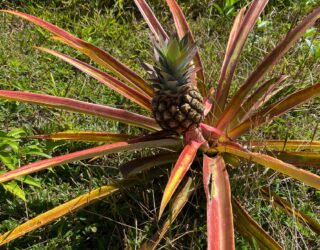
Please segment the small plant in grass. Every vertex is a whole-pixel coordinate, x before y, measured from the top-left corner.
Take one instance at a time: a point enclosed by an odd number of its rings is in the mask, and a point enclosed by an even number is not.
[[[286,140],[282,141],[268,140],[240,140],[243,135],[285,113],[295,107],[320,95],[320,82],[285,97],[274,103],[269,102],[283,87],[287,77],[282,75],[269,79],[264,78],[282,57],[320,17],[320,8],[315,9],[284,37],[279,43],[262,61],[235,93],[232,97],[229,91],[240,55],[248,36],[268,2],[267,0],[254,0],[248,8],[242,8],[234,21],[230,34],[218,82],[215,88],[206,83],[200,56],[187,22],[180,8],[175,0],[166,0],[172,14],[176,28],[176,35],[168,35],[157,20],[148,4],[143,0],[134,0],[152,32],[155,55],[155,63],[144,64],[151,78],[149,83],[106,52],[39,18],[18,11],[2,10],[32,22],[55,35],[53,39],[63,43],[83,53],[96,63],[108,69],[112,75],[78,60],[56,51],[45,48],[37,48],[67,62],[93,77],[138,105],[153,113],[151,117],[123,110],[61,97],[25,92],[0,90],[0,98],[36,104],[103,117],[142,128],[147,131],[140,136],[134,137],[127,134],[84,132],[75,133],[67,132],[35,136],[39,138],[57,140],[75,140],[108,142],[108,144],[36,162],[5,173],[0,175],[0,182],[4,183],[41,170],[67,163],[113,153],[148,148],[166,148],[170,151],[152,156],[137,159],[119,167],[125,178],[109,185],[101,187],[41,214],[0,236],[0,244],[5,244],[64,215],[141,181],[140,172],[147,172],[145,181],[155,178],[158,174],[157,169],[146,171],[153,167],[171,163],[175,163],[164,192],[159,210],[159,219],[161,219],[170,201],[171,206],[158,233],[142,245],[140,249],[154,249],[183,208],[191,194],[197,189],[198,180],[202,178],[207,202],[207,225],[208,249],[234,249],[234,226],[240,234],[255,246],[264,249],[281,249],[280,245],[251,218],[236,198],[231,195],[227,167],[228,162],[236,167],[243,161],[250,161],[280,173],[279,177],[288,176],[316,189],[320,189],[320,176],[301,168],[302,166],[315,167],[320,165],[320,141]],[[275,197],[274,202],[290,214],[293,214],[318,234],[320,231],[319,224],[303,213],[290,208],[290,204],[267,189],[262,189],[262,194],[267,197]],[[191,178],[187,173],[195,158],[202,161],[202,173]],[[262,149],[268,149],[268,154],[258,153]]]
[[[2,174],[6,172],[6,170],[13,170],[20,166],[20,159],[24,158],[28,158],[36,156],[38,157],[40,156],[50,158],[50,156],[45,153],[45,148],[37,143],[33,143],[29,144],[22,143],[23,138],[26,136],[26,130],[19,128],[17,129],[13,129],[7,133],[3,131],[0,131],[0,139],[1,137],[0,146],[0,173]],[[24,191],[19,186],[17,181],[23,182],[23,183],[37,187],[41,187],[40,182],[34,178],[30,176],[23,176],[17,178],[14,180],[1,184],[4,189],[9,192],[21,199],[26,201],[26,196]]]
[[[235,7],[239,0],[226,0],[224,1],[216,1],[212,3],[212,5],[215,9],[220,15],[229,16],[233,16],[235,12]]]

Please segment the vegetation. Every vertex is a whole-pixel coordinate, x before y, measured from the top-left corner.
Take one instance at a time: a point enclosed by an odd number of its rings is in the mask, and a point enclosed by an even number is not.
[[[1,232],[11,230],[28,218],[35,218],[0,239],[6,242],[19,236],[19,229],[25,233],[87,203],[118,192],[97,204],[7,244],[8,248],[55,248],[67,245],[70,249],[87,247],[99,249],[138,248],[157,231],[164,232],[170,229],[166,241],[161,241],[164,247],[176,247],[202,249],[207,245],[205,234],[208,228],[209,244],[215,242],[232,244],[232,220],[229,213],[222,215],[219,206],[231,210],[228,195],[228,183],[222,156],[227,163],[232,193],[238,199],[233,199],[233,208],[237,230],[236,248],[248,247],[241,237],[246,237],[253,246],[279,248],[278,243],[285,248],[319,249],[317,214],[319,204],[319,180],[316,169],[319,165],[318,123],[319,103],[317,99],[269,123],[274,117],[319,94],[319,64],[319,31],[311,26],[319,16],[319,9],[297,26],[307,33],[299,40],[303,33],[293,29],[301,17],[317,5],[316,1],[294,1],[278,14],[284,3],[270,4],[257,22],[257,28],[250,34],[233,79],[233,72],[224,75],[219,73],[224,54],[222,50],[227,41],[226,22],[230,27],[237,11],[223,13],[213,11],[202,15],[206,1],[199,1],[198,6],[182,5],[190,17],[193,33],[197,35],[197,42],[204,66],[207,86],[212,87],[212,82],[218,82],[206,103],[207,125],[201,124],[197,133],[184,134],[186,145],[174,169],[184,166],[184,174],[192,162],[183,160],[188,153],[197,158],[168,210],[168,220],[162,219],[157,226],[160,200],[170,172],[158,167],[135,178],[136,172],[154,167],[154,162],[162,163],[175,162],[180,154],[170,153],[162,147],[175,151],[180,144],[178,137],[165,133],[137,138],[132,137],[146,133],[145,129],[157,130],[159,126],[151,119],[133,113],[151,115],[142,108],[149,108],[150,88],[128,71],[119,73],[142,90],[138,92],[100,71],[62,54],[66,53],[88,63],[92,63],[82,54],[47,39],[48,34],[6,14],[1,16],[4,42],[0,51],[1,69],[1,88],[18,91],[1,91],[2,98],[37,103],[99,116],[95,119],[77,114],[6,101],[1,102],[3,128],[2,164],[9,170],[36,160],[27,156],[67,155],[42,161],[0,176],[2,182],[21,176],[12,183],[18,188],[5,188],[19,197],[14,200],[9,192],[1,197]],[[95,6],[76,1],[48,3],[48,11],[44,13],[40,3],[30,0],[27,6],[6,4],[5,8],[21,9],[63,27],[85,40],[104,48],[142,75],[146,75],[141,61],[152,62],[151,43],[146,42],[149,35],[132,4],[120,1],[113,5],[114,9],[96,7],[106,6],[103,1],[97,1]],[[43,23],[43,27],[59,36],[55,39],[77,49],[113,72],[125,69],[111,66],[115,59],[101,60],[102,52]],[[208,201],[208,217],[217,220],[223,218],[230,223],[217,240],[212,233],[213,228],[205,226],[205,197],[199,182],[203,173],[205,184],[204,188]],[[41,49],[70,63],[123,95],[118,95],[81,73],[50,56],[46,58],[31,48],[31,44],[54,48],[55,50]],[[251,99],[243,102],[251,87],[298,39],[297,44],[266,78],[264,92],[255,88]],[[257,7],[249,10],[254,20],[241,23],[245,11],[241,10],[236,20],[250,31],[264,6],[261,0]],[[227,50],[237,58],[246,39],[246,31],[227,46]],[[119,111],[52,96],[70,97],[129,110],[124,117]],[[180,182],[171,181],[171,175],[160,209],[160,215]],[[310,188],[260,166],[253,166],[239,158],[248,159],[302,181],[315,188]],[[258,63],[290,29],[291,33],[260,68]],[[36,185],[31,186],[22,176],[59,164],[64,166],[31,175]],[[268,154],[299,166],[307,166],[314,174],[261,154],[262,149]],[[85,195],[38,217],[34,217],[81,194]],[[246,91],[239,87],[253,70],[257,68],[247,82],[250,88]],[[156,22],[148,20],[156,36],[162,36]],[[169,1],[177,25],[179,13],[173,1]],[[85,148],[94,147],[105,142],[113,143],[74,154],[67,154]],[[191,199],[177,221],[170,225],[187,201],[190,195]],[[251,103],[268,107],[254,114]],[[162,20],[167,30],[172,30],[171,21],[164,16]],[[242,207],[246,208],[262,227],[262,229],[249,218]],[[228,62],[226,55],[224,67],[233,69],[237,60]],[[63,14],[55,17],[50,14],[50,8],[56,11],[60,8]],[[6,158],[12,152],[18,154],[9,158],[21,163],[7,163]],[[47,134],[38,141],[26,135]],[[201,151],[205,153],[202,174],[202,154],[195,155],[202,143]],[[20,91],[42,92],[52,95],[28,94]],[[161,149],[139,151],[137,149],[156,146]],[[112,180],[121,179],[117,166],[127,178],[116,182]],[[220,180],[218,192],[209,192],[212,186],[217,185]],[[80,6],[75,13],[67,10],[76,4]],[[72,140],[93,141],[97,143],[73,143]],[[134,150],[134,153],[118,153],[119,149]],[[228,99],[229,85],[232,81],[230,93],[238,98]],[[238,1],[235,9],[245,5],[246,1]],[[80,131],[108,131],[101,133],[79,133]],[[178,32],[181,38],[187,30],[178,28]],[[15,127],[24,127],[23,133],[19,130],[7,131]],[[204,94],[205,88],[199,80],[198,87]],[[250,130],[265,123],[269,124],[258,130]],[[237,38],[238,30],[235,24],[232,32]],[[259,153],[250,153],[241,147],[249,148]],[[106,120],[100,117],[112,118],[123,123]],[[268,236],[265,231],[277,239],[278,244]],[[34,22],[38,20],[15,13]],[[241,136],[238,144],[231,140]],[[140,0],[142,11],[148,11]],[[210,181],[212,175],[222,177]],[[281,210],[271,208],[270,202]],[[57,131],[67,131],[66,133],[52,134]],[[213,163],[221,168],[210,168]],[[158,2],[154,5],[156,10],[160,7]],[[208,112],[214,103],[213,113]],[[240,225],[250,225],[251,230]],[[202,135],[209,144],[203,143]],[[131,186],[140,183],[140,188]],[[246,112],[239,110],[240,104]],[[129,144],[118,141],[129,140]],[[293,137],[301,141],[292,141]],[[95,157],[109,153],[103,157]]]

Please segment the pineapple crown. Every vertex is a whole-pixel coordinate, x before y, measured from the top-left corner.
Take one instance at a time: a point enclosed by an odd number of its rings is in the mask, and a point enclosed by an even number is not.
[[[180,40],[176,33],[168,39],[153,42],[154,46],[155,64],[156,65],[144,64],[148,72],[151,76],[152,86],[156,91],[166,92],[168,94],[175,94],[180,92],[187,88],[191,85],[192,81],[192,75],[195,73],[196,69],[192,63],[191,63],[196,53],[196,44],[191,42],[188,33]]]

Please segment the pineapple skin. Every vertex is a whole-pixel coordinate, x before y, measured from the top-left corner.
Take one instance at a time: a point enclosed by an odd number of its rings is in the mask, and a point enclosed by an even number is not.
[[[156,92],[154,97],[152,100],[152,108],[154,116],[161,128],[165,130],[174,131],[179,134],[182,134],[190,130],[197,128],[200,123],[204,120],[204,112],[203,99],[201,95],[198,90],[194,87],[190,87],[181,93],[173,95],[169,95],[160,91]]]

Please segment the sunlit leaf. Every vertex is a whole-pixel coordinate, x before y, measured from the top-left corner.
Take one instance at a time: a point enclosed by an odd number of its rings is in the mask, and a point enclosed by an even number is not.
[[[282,160],[282,161],[301,167],[313,167],[319,169],[320,169],[320,153],[318,152],[309,152],[301,151],[303,152],[281,151],[268,151],[267,153],[272,156]]]
[[[122,186],[126,187],[132,183],[128,182],[120,182],[122,181],[106,186],[104,186],[89,192],[89,193],[82,195],[70,201],[56,207],[50,210],[31,219],[12,230],[4,234],[0,235],[0,245],[3,245],[27,233],[43,226],[65,215],[73,212],[90,204],[108,196],[119,190]]]
[[[235,127],[234,125],[242,122],[251,116],[254,112],[260,108],[262,104],[267,102],[272,97],[276,94],[286,86],[285,84],[281,84],[284,81],[289,77],[287,76],[280,76],[267,81],[260,86],[242,105],[241,109],[239,111],[232,120],[232,122],[230,126],[231,128]],[[276,89],[278,90],[273,90],[280,84],[281,86]]]
[[[238,34],[240,26],[241,26],[246,8],[242,8],[239,12],[237,16],[234,21],[233,26],[230,33],[228,43],[226,49],[225,55],[221,70],[218,87],[221,93],[223,84],[224,84],[222,80],[225,76],[226,72],[226,69],[228,65],[228,61],[230,57],[231,53],[231,48],[234,47],[233,45]],[[216,91],[214,87],[211,87],[209,91],[208,95],[205,100],[205,116],[210,112],[216,95]],[[221,107],[219,106],[216,101],[217,108]],[[213,120],[213,116],[208,119]]]
[[[7,183],[3,183],[1,184],[5,190],[9,192],[18,197],[24,201],[26,201],[25,193],[20,187],[17,183],[16,181],[11,181]]]
[[[221,114],[225,107],[231,84],[234,73],[241,53],[248,36],[249,32],[252,30],[258,19],[268,2],[268,0],[254,0],[245,15],[244,14],[245,9],[243,9],[239,12],[238,16],[235,20],[234,25],[230,34],[224,61],[222,67],[220,75],[218,82],[218,87],[216,93],[216,102],[214,116],[219,118]]]
[[[162,215],[165,208],[171,199],[171,198],[175,191],[177,189],[183,178],[189,169],[195,157],[198,150],[202,143],[194,141],[190,141],[184,148],[179,157],[171,173],[163,195],[160,207],[159,216],[160,219]]]
[[[241,142],[242,145],[253,150],[283,150],[281,151],[288,150],[320,150],[320,141],[299,140],[265,140],[261,141],[251,140],[252,141]]]
[[[63,140],[82,141],[103,142],[117,142],[127,140],[133,138],[133,136],[124,134],[111,133],[107,132],[91,132],[93,131],[77,132],[69,131],[67,132],[59,132],[50,134],[42,135],[35,135],[30,137],[30,138],[37,139],[43,139],[56,141]]]

